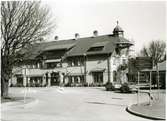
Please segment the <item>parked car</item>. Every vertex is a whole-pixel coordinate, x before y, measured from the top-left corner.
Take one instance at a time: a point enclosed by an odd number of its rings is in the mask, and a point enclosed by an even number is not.
[[[131,93],[132,91],[129,85],[127,84],[129,83],[123,83],[120,88],[120,92],[123,93]]]
[[[121,84],[119,83],[114,83],[114,87],[117,91],[118,90],[121,88]]]
[[[105,84],[106,91],[114,91],[115,89],[114,85],[112,84],[114,83],[108,82]]]

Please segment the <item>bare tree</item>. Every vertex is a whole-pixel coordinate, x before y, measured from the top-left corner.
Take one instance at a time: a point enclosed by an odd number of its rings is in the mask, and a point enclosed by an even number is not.
[[[140,52],[140,56],[149,57],[151,57],[153,61],[154,66],[155,66],[160,62],[164,61],[166,58],[166,53],[165,48],[166,50],[166,45],[165,41],[158,40],[156,41],[151,41],[151,42],[148,47],[144,46],[142,50]]]
[[[49,13],[49,9],[46,8],[41,5],[41,2],[29,1],[2,1],[1,4],[1,58],[2,56],[1,63],[1,96],[4,97],[8,96],[8,86],[9,78],[11,77],[13,66],[22,58],[23,58],[19,53],[20,49],[21,49],[31,44],[41,40],[42,38],[48,34],[53,26],[52,21],[50,18]]]
[[[165,41],[158,40],[156,41],[152,41],[149,45],[148,47],[143,47],[143,48],[140,53],[141,56],[151,57],[153,62],[153,66],[157,67],[156,68],[157,74],[156,79],[157,77],[156,82],[154,80],[154,83],[157,83],[158,90],[159,88],[159,74],[158,67],[158,63],[163,61],[166,60],[166,45]]]

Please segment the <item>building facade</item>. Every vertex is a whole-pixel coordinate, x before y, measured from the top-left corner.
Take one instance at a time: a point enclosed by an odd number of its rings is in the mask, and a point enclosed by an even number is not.
[[[24,58],[13,70],[13,76],[11,80],[11,85],[28,86],[44,86],[65,85],[70,86],[75,85],[73,86],[96,85],[102,85],[108,82],[118,83],[122,83],[127,81],[126,73],[129,53],[129,49],[133,44],[128,40],[124,36],[124,32],[121,27],[117,24],[113,31],[113,34],[107,35],[98,36],[98,32],[94,31],[92,37],[79,38],[79,34],[75,34],[75,39],[56,41],[40,43],[35,44],[22,50],[21,53],[24,54]]]

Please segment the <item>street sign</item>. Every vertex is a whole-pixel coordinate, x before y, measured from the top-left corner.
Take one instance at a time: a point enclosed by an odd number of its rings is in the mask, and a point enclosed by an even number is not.
[[[152,60],[152,58],[148,57],[136,57],[135,66],[136,68],[140,70],[145,69],[152,69],[153,65]]]

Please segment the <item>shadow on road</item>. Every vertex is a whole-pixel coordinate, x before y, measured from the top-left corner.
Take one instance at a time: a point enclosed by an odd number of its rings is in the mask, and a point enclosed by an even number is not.
[[[115,104],[106,103],[100,102],[86,102],[90,104],[95,104],[106,105],[119,106],[123,107],[122,106],[124,107],[128,105]]]

